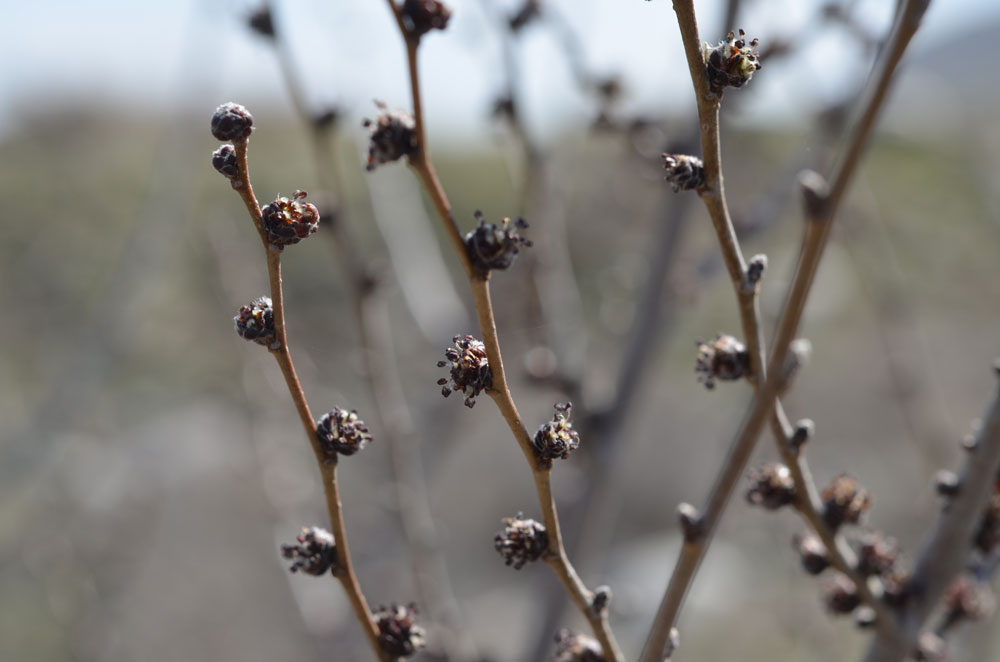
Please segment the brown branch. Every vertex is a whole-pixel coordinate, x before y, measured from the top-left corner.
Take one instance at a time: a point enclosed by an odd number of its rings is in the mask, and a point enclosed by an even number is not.
[[[777,327],[770,360],[766,363],[756,301],[756,289],[745,285],[745,266],[728,214],[723,190],[718,132],[718,99],[710,93],[692,0],[674,1],[697,101],[702,138],[705,185],[700,194],[711,215],[730,276],[736,288],[742,324],[750,354],[751,378],[759,388],[696,523],[695,531],[686,532],[684,545],[653,623],[641,660],[647,662],[661,659],[680,608],[724,508],[766,422],[770,419],[783,457],[792,460],[787,442],[791,431],[777,397],[784,387],[780,372],[786,360],[827,241],[832,220],[862,154],[897,65],[928,2],[909,2],[900,14],[874,72],[873,81],[861,103],[861,111],[847,142],[847,147],[833,174],[829,188],[819,175],[807,172],[802,181],[806,202],[807,228],[795,272]],[[825,526],[819,527],[818,499],[803,457],[795,457],[790,467],[800,493],[798,509],[826,543],[832,562],[855,582],[860,596],[875,610],[880,636],[895,642],[899,636],[884,607],[862,577],[852,569],[853,553]]]
[[[337,463],[328,459],[315,433],[315,423],[293,364],[287,341],[281,271],[281,248],[269,244],[263,226],[260,208],[249,181],[247,158],[247,138],[234,142],[239,175],[233,182],[233,188],[239,193],[259,233],[266,253],[275,329],[275,342],[268,348],[279,366],[320,470],[338,561],[334,574],[340,582],[377,658],[384,662],[389,662],[390,658],[379,643],[379,632],[352,566],[336,474]]]
[[[388,0],[406,45],[417,143],[416,152],[409,156],[409,163],[423,184],[449,235],[467,274],[472,291],[492,377],[492,385],[488,392],[496,404],[531,467],[547,533],[549,551],[544,558],[554,570],[577,606],[587,619],[609,662],[621,662],[623,658],[608,624],[605,610],[592,609],[593,593],[586,588],[568,559],[563,545],[555,502],[551,492],[550,469],[539,460],[534,451],[531,437],[523,423],[509,390],[505,374],[490,294],[488,277],[476,274],[447,197],[437,177],[428,155],[419,84],[418,54],[419,40],[407,34],[398,5]]]

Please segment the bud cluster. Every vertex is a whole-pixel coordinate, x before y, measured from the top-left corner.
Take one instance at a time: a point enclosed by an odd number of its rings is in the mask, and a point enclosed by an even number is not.
[[[519,234],[518,230],[526,229],[529,225],[522,219],[503,218],[499,224],[487,223],[481,211],[475,211],[474,216],[478,223],[477,227],[465,235],[466,249],[475,269],[483,275],[492,270],[505,270],[511,266],[522,246],[531,246],[532,242]]]
[[[744,345],[733,337],[728,335],[719,334],[712,342],[698,342],[698,354],[695,371],[700,373],[699,379],[709,391],[714,388],[716,380],[729,381],[741,379],[749,373],[749,354]]]
[[[358,417],[356,410],[345,410],[336,407],[324,415],[316,424],[316,436],[325,453],[328,460],[335,461],[338,453],[349,457],[365,447],[373,438],[363,420]]]
[[[795,484],[789,468],[783,464],[769,463],[749,472],[749,487],[746,493],[746,498],[749,503],[760,506],[769,510],[775,510],[794,502],[796,497]]]
[[[496,550],[503,558],[506,565],[519,569],[529,562],[538,560],[544,554],[548,547],[548,540],[545,527],[537,521],[530,519],[524,519],[523,514],[519,512],[515,518],[503,518],[504,529],[496,534],[494,541]]]
[[[337,558],[335,542],[331,533],[319,527],[306,527],[296,538],[297,542],[293,544],[282,544],[281,553],[284,558],[293,561],[288,570],[294,573],[301,572],[319,577],[336,566]]]
[[[536,453],[541,460],[551,466],[551,461],[557,458],[566,459],[570,453],[579,447],[579,435],[573,428],[569,419],[573,404],[568,402],[554,405],[556,412],[551,421],[545,423],[537,431],[534,437],[533,444]]]
[[[754,39],[748,44],[744,38],[745,32],[740,28],[738,39],[735,33],[731,32],[715,48],[706,43],[703,47],[703,57],[706,68],[710,90],[717,97],[721,97],[725,87],[742,87],[750,81],[754,72],[761,68],[757,51],[758,40]]]
[[[280,196],[261,210],[263,224],[269,243],[274,246],[280,246],[293,245],[317,231],[320,218],[319,212],[315,205],[305,202],[306,192],[297,189],[291,199]]]
[[[484,343],[470,335],[456,335],[453,339],[454,347],[449,347],[445,353],[446,361],[438,361],[438,367],[450,366],[450,378],[441,378],[437,382],[442,388],[442,395],[447,397],[453,392],[462,392],[465,396],[464,404],[471,409],[475,403],[474,399],[482,390],[490,388],[492,384],[492,376]]]
[[[415,153],[418,149],[415,119],[408,113],[401,110],[387,110],[384,104],[375,102],[380,110],[378,117],[375,121],[365,119],[363,124],[369,131],[369,150],[366,169],[370,171],[374,170],[377,166],[392,162]]]
[[[425,633],[423,628],[415,623],[417,612],[416,606],[412,604],[405,606],[394,604],[389,606],[379,606],[373,614],[374,619],[379,632],[378,641],[383,650],[394,659],[401,657],[409,657],[425,645]]]
[[[272,301],[269,297],[263,296],[253,300],[249,305],[242,306],[234,318],[234,328],[241,338],[266,346],[270,345],[275,340],[274,312],[272,306]]]

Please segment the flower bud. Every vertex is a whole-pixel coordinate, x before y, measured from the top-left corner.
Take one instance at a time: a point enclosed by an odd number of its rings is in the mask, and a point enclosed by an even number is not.
[[[555,638],[556,644],[556,652],[552,662],[604,662],[603,651],[599,642],[590,636],[574,632],[564,628],[557,633]]]
[[[425,34],[433,29],[444,30],[451,16],[451,10],[438,0],[404,0],[401,10],[404,26],[408,34],[418,39]]]
[[[221,141],[234,141],[247,138],[251,134],[253,125],[253,118],[247,109],[241,105],[230,102],[218,106],[211,119],[211,130],[214,137]]]
[[[672,186],[675,192],[682,190],[693,190],[705,185],[705,175],[703,163],[700,158],[690,155],[665,153],[661,155],[664,160],[664,166],[667,172],[665,178]]]
[[[415,623],[415,618],[417,614],[416,606],[412,604],[405,606],[395,604],[388,606],[379,606],[373,614],[374,619],[379,632],[378,639],[380,645],[385,652],[394,659],[401,657],[409,657],[425,645],[425,634],[423,628]]]
[[[337,559],[335,542],[331,533],[319,527],[302,528],[301,534],[297,536],[295,544],[282,544],[281,549],[281,555],[286,559],[292,560],[289,570],[294,573],[299,571],[316,576],[321,576],[336,565]]]
[[[238,176],[238,164],[234,147],[229,144],[223,145],[212,154],[212,165],[217,171],[228,179],[233,180]]]
[[[338,453],[349,457],[365,447],[373,438],[363,420],[358,417],[356,410],[345,410],[336,407],[324,415],[316,424],[316,435],[328,459],[334,462]]]
[[[861,601],[856,588],[852,581],[842,573],[838,573],[826,584],[824,597],[824,601],[829,611],[835,614],[849,614],[860,605]]]
[[[698,342],[698,355],[695,370],[700,374],[699,379],[709,391],[715,387],[715,380],[730,381],[743,378],[749,372],[749,355],[744,345],[731,336],[720,334],[711,342]]]
[[[526,563],[538,560],[548,548],[548,540],[545,526],[531,519],[524,519],[523,514],[519,512],[515,518],[503,518],[504,529],[496,534],[494,541],[497,552],[503,557],[505,564],[516,569],[522,568]]]
[[[454,347],[449,347],[445,353],[446,361],[438,361],[438,367],[449,366],[450,381],[447,377],[439,379],[437,383],[442,386],[442,396],[447,397],[453,392],[462,392],[465,396],[464,404],[471,409],[475,403],[474,399],[482,390],[492,387],[492,377],[484,343],[470,335],[456,335],[453,339]]]
[[[510,267],[522,246],[531,246],[532,242],[518,234],[519,229],[525,229],[529,226],[521,217],[513,221],[509,218],[503,218],[499,225],[486,222],[481,211],[475,211],[474,216],[479,226],[465,235],[465,245],[473,265],[478,272],[485,274],[492,270],[504,270]]]
[[[537,431],[534,437],[533,443],[535,451],[539,458],[550,466],[553,459],[560,458],[565,459],[569,457],[570,453],[579,447],[579,435],[573,428],[569,420],[572,407],[570,402],[554,405],[556,411],[552,420],[542,425]]]
[[[275,340],[275,333],[273,312],[271,298],[264,296],[253,300],[249,305],[242,306],[234,319],[234,326],[237,333],[246,340],[255,342],[261,345],[268,346]]]
[[[850,524],[857,524],[864,513],[871,508],[872,501],[870,493],[861,486],[855,478],[845,474],[841,474],[835,477],[823,491],[821,496],[824,506],[823,518],[830,527],[835,530],[845,523]]]
[[[801,564],[804,570],[811,575],[818,575],[830,566],[830,560],[826,548],[818,536],[810,532],[794,535],[793,543],[800,556]]]
[[[274,246],[282,247],[295,244],[317,231],[320,218],[319,213],[315,205],[303,201],[307,195],[304,191],[298,190],[293,194],[292,198],[279,197],[261,210],[263,224],[269,243]]]
[[[707,44],[703,45],[703,57],[706,67],[710,90],[717,97],[721,97],[725,87],[742,87],[750,81],[754,72],[761,68],[757,52],[758,40],[754,39],[747,44],[744,31],[739,29],[739,38],[731,31],[726,39],[714,47]]]
[[[782,464],[770,463],[750,471],[749,478],[750,486],[746,494],[747,501],[769,510],[775,510],[794,502],[796,495],[794,480],[788,467]]]
[[[366,168],[370,171],[381,165],[395,161],[403,157],[416,153],[418,148],[415,121],[409,113],[401,110],[386,110],[386,106],[379,102],[375,102],[380,111],[376,121],[365,119],[363,125],[369,129],[370,137],[368,158]]]

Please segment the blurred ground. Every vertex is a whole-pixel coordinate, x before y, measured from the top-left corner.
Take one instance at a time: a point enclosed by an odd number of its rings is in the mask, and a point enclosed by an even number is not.
[[[0,335],[0,660],[367,660],[363,641],[336,583],[288,574],[276,550],[304,525],[326,523],[317,474],[276,365],[232,332],[232,314],[267,287],[262,252],[241,204],[207,162],[216,144],[207,131],[214,98],[199,117],[120,117],[108,109],[45,111],[0,143],[0,195],[4,240],[0,245],[0,275],[6,312]],[[818,433],[808,452],[818,483],[849,470],[876,494],[871,524],[892,533],[911,554],[938,510],[931,476],[959,461],[958,441],[981,412],[992,386],[991,359],[1000,353],[998,180],[1000,131],[987,111],[917,125],[891,114],[857,177],[817,283],[802,333],[812,341],[813,357],[786,401],[790,416],[813,418]],[[749,398],[744,384],[724,384],[708,393],[693,375],[694,339],[739,329],[730,285],[714,263],[714,238],[701,205],[693,204],[691,226],[664,296],[675,322],[649,350],[647,371],[614,463],[617,508],[606,535],[611,544],[579,567],[587,585],[611,584],[615,593],[612,621],[629,658],[635,658],[675,558],[675,504],[701,501]],[[401,273],[384,283],[404,391],[418,427],[431,502],[461,615],[484,660],[528,660],[542,622],[542,596],[556,584],[546,567],[505,568],[490,547],[501,518],[519,511],[538,517],[530,474],[491,402],[485,398],[471,411],[438,393],[436,364],[453,334],[473,332],[467,287],[455,281],[460,300],[421,326],[406,282],[427,274]],[[582,303],[586,402],[596,406],[609,397],[658,231],[678,198],[666,195],[656,161],[639,159],[617,135],[569,133],[550,155]],[[734,501],[682,616],[684,660],[856,660],[866,641],[848,621],[831,620],[820,604],[821,583],[802,574],[789,541],[799,527],[791,513],[767,513]],[[342,464],[343,496],[358,573],[372,604],[417,600],[413,569],[402,538],[387,450],[372,419],[350,304],[325,230],[287,252],[285,276],[292,350],[314,412],[355,406],[374,428],[375,444]],[[737,222],[769,226],[748,239],[744,252],[769,254],[763,310],[770,326],[797,248],[801,224],[794,195],[785,190],[798,166],[823,152],[813,132],[741,129],[725,135],[726,185]],[[361,169],[364,131],[344,125],[338,145],[347,216],[372,260],[389,261],[384,236],[428,235],[419,197],[403,165],[367,176]],[[458,217],[467,229],[477,208],[491,219],[518,212],[508,139],[499,131],[498,147],[433,152]],[[530,321],[525,260],[494,283],[500,333],[516,399],[529,429],[543,423],[564,393],[527,377],[522,359],[547,331]],[[287,116],[259,112],[250,154],[254,185],[262,200],[300,188],[323,191],[312,169],[307,134]],[[1000,630],[990,621],[958,631],[956,660],[986,660],[1000,645]],[[586,464],[603,460],[584,452],[557,468],[559,507],[571,509],[583,493]],[[647,143],[653,153],[684,124],[677,120]],[[545,237],[545,217],[529,219],[533,231]],[[447,292],[425,291],[427,301],[449,301]],[[414,265],[435,260],[411,248]],[[457,263],[446,253],[446,272],[457,275]],[[775,456],[765,438],[758,459]]]

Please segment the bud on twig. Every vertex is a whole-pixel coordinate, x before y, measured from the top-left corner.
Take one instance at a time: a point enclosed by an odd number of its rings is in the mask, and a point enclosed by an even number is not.
[[[556,645],[556,653],[552,662],[604,662],[605,659],[599,642],[591,637],[562,628],[555,637]]]
[[[307,193],[298,189],[291,198],[279,197],[261,210],[263,224],[269,243],[274,246],[282,247],[295,244],[317,231],[320,218],[319,213],[315,205],[304,202]]]
[[[301,572],[319,577],[336,566],[337,560],[336,546],[331,533],[319,527],[307,527],[296,537],[297,543],[291,544],[282,544],[281,549],[281,555],[286,559],[292,560],[289,570],[294,573]]]
[[[424,646],[425,638],[424,629],[415,623],[415,619],[417,612],[415,605],[411,604],[407,606],[393,604],[389,606],[381,606],[372,614],[379,632],[378,639],[380,645],[385,652],[394,658],[408,657]]]
[[[678,505],[677,512],[682,531],[686,542],[695,542],[703,536],[704,532],[704,524],[701,514],[696,507],[686,502]]]
[[[835,614],[849,614],[860,605],[861,601],[854,583],[847,577],[841,573],[837,573],[827,582],[825,590],[824,601],[829,611]]]
[[[812,437],[815,431],[815,423],[810,419],[802,419],[796,423],[792,436],[789,441],[791,448],[797,451]]]
[[[243,338],[261,345],[270,346],[275,339],[274,315],[272,307],[272,300],[268,297],[264,296],[255,299],[248,305],[242,306],[234,319],[234,327],[237,333]]]
[[[796,534],[793,539],[793,543],[800,556],[801,564],[804,570],[811,575],[818,575],[830,566],[830,560],[826,548],[818,536],[810,532]]]
[[[719,334],[712,342],[698,342],[698,354],[695,371],[701,373],[699,379],[709,391],[715,387],[715,380],[728,381],[742,379],[749,372],[749,354],[743,344],[731,336]]]
[[[744,38],[745,32],[740,28],[738,39],[736,33],[730,32],[725,40],[713,47],[706,43],[703,47],[703,57],[706,67],[710,91],[717,97],[721,97],[725,87],[742,87],[750,81],[754,73],[761,68],[757,51],[758,39],[754,39],[747,44]]]
[[[409,113],[401,110],[386,110],[385,103],[375,102],[380,111],[378,117],[375,121],[365,119],[363,124],[370,132],[369,150],[366,169],[372,171],[378,166],[395,161],[403,157],[415,154],[418,150],[415,120]]]
[[[672,186],[675,192],[682,190],[693,190],[703,186],[705,182],[705,175],[703,162],[700,158],[689,155],[664,153],[662,156],[667,173],[665,178]]]
[[[531,241],[519,235],[517,231],[525,229],[529,226],[521,217],[513,221],[509,218],[503,218],[499,225],[486,222],[481,211],[475,211],[474,216],[478,223],[477,227],[465,235],[466,249],[475,269],[481,274],[486,275],[492,270],[505,270],[512,265],[521,247],[528,247],[532,245]]]
[[[316,435],[328,461],[336,462],[338,453],[347,456],[353,455],[366,446],[373,438],[363,420],[358,417],[356,410],[345,410],[336,407],[324,415],[316,424]]]
[[[442,386],[442,396],[447,397],[453,392],[462,392],[465,396],[464,404],[471,409],[475,403],[474,399],[481,391],[492,387],[492,377],[484,343],[470,335],[457,335],[452,339],[455,346],[447,349],[445,353],[446,361],[438,361],[438,367],[450,366],[450,378],[440,378],[437,383]]]
[[[788,467],[782,464],[770,463],[749,472],[749,487],[746,493],[746,500],[752,504],[757,505],[769,510],[775,510],[794,502],[796,497],[794,480]]]
[[[869,492],[862,487],[855,478],[845,474],[841,474],[833,479],[821,494],[824,505],[823,519],[830,527],[835,530],[845,523],[850,524],[856,524],[864,513],[871,507],[872,500]]]
[[[565,459],[569,457],[570,453],[579,447],[579,435],[573,428],[569,420],[573,403],[567,402],[553,406],[556,411],[552,420],[542,425],[537,431],[534,437],[533,443],[536,455],[550,467],[553,460],[557,458]]]
[[[947,470],[939,470],[935,475],[935,488],[938,494],[947,497],[953,497],[957,495],[961,486],[959,478],[954,472]]]
[[[233,145],[227,144],[222,146],[213,153],[211,162],[213,166],[217,171],[228,179],[233,180],[238,176],[238,163]]]
[[[512,566],[516,570],[521,569],[526,563],[538,560],[548,550],[548,540],[545,527],[537,521],[530,519],[524,519],[523,514],[519,512],[515,518],[503,518],[504,529],[496,534],[494,541],[496,550],[504,559],[505,565]]]
[[[451,16],[451,10],[438,0],[404,0],[401,10],[404,28],[411,37],[418,39],[433,29],[444,30]]]
[[[241,105],[230,102],[218,106],[211,119],[211,130],[214,137],[221,141],[233,141],[245,139],[251,134],[253,126],[253,118],[247,109]]]

